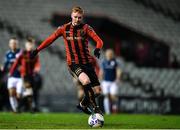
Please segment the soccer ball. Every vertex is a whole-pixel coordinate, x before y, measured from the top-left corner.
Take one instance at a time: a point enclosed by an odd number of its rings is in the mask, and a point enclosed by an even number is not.
[[[89,126],[94,127],[102,127],[104,123],[104,118],[101,114],[97,113],[90,115],[88,121]]]

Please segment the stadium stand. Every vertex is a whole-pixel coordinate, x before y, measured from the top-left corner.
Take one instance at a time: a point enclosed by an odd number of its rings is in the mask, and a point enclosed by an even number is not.
[[[179,90],[180,88],[178,87],[180,84],[179,80],[178,82],[178,78],[180,75],[180,71],[178,71],[173,69],[169,69],[163,68],[164,69],[147,68],[142,68],[144,67],[139,68],[134,65],[132,64],[134,63],[127,63],[124,71],[127,72],[129,72],[131,78],[133,79],[137,78],[141,80],[140,82],[145,83],[151,83],[153,87],[153,90],[157,90],[160,89],[164,91],[164,96],[169,97],[179,97],[180,95]],[[139,87],[145,87],[143,85]],[[156,96],[158,96],[157,94]]]
[[[141,4],[145,6],[146,7],[150,8],[156,12],[159,13],[163,14],[163,15],[168,17],[174,20],[175,21],[179,21],[180,19],[180,13],[179,8],[178,6],[180,5],[179,1],[175,0],[173,0],[170,2],[167,0],[135,0],[136,2]]]

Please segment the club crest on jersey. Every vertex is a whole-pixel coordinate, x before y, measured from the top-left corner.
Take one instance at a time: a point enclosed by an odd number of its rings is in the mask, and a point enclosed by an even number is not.
[[[83,36],[85,35],[85,32],[82,28],[80,31],[80,35]]]
[[[110,63],[112,67],[113,66],[115,65],[115,61],[111,61]]]

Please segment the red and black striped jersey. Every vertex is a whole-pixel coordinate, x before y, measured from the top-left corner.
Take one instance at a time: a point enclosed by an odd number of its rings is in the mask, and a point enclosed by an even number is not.
[[[58,37],[63,36],[64,41],[65,45],[66,53],[67,64],[70,65],[74,63],[75,64],[82,64],[91,63],[92,61],[92,57],[90,54],[88,47],[88,38],[91,37],[97,44],[96,43],[96,48],[102,48],[103,44],[103,42],[95,32],[92,27],[91,27],[87,24],[81,24],[77,26],[73,26],[71,22],[61,26],[44,41],[42,43],[37,49],[39,51],[53,43]]]
[[[12,75],[15,70],[19,65],[20,67],[20,72],[22,77],[27,76],[32,76],[35,72],[39,72],[40,70],[40,64],[39,57],[37,56],[34,58],[33,59],[30,57],[31,51],[23,51],[18,58],[17,60],[16,58],[16,60],[12,66],[10,70],[10,75]]]

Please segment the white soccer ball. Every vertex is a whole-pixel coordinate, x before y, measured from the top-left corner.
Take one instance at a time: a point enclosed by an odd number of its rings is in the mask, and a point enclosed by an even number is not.
[[[97,113],[90,115],[88,121],[89,126],[94,127],[94,128],[97,127],[102,127],[104,123],[104,118],[101,114]]]

